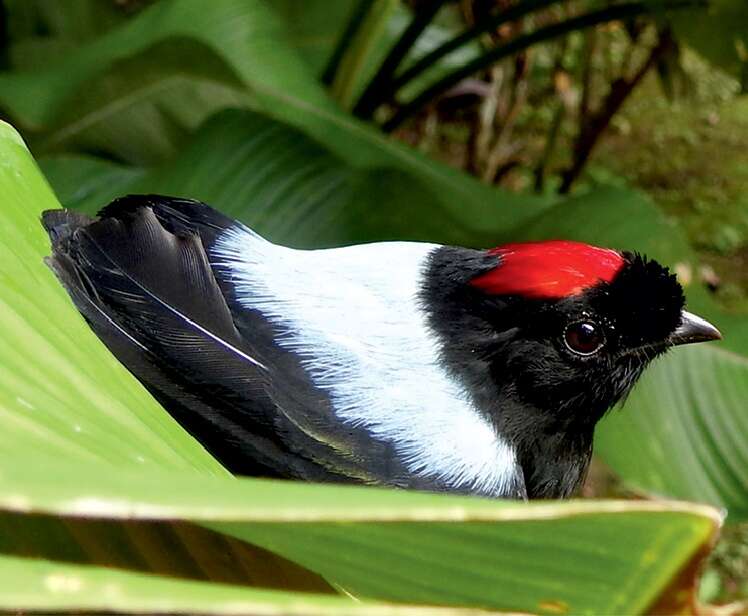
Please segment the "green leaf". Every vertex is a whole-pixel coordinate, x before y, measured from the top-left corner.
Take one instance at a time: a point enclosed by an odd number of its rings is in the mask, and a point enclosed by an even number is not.
[[[371,5],[360,27],[353,38],[344,55],[331,86],[331,94],[345,110],[350,110],[365,81],[371,74],[377,63],[376,59],[381,61],[382,53],[387,48],[382,43],[386,40],[383,36],[394,13],[400,5],[398,0],[375,0]]]
[[[0,279],[4,288],[0,303],[0,330],[3,334],[3,343],[0,347],[0,412],[4,426],[0,440],[0,455],[15,464],[38,451],[87,464],[105,462],[143,468],[197,469],[209,473],[222,473],[221,467],[158,406],[139,384],[111,355],[89,329],[43,260],[49,252],[49,244],[39,220],[41,210],[60,207],[19,137],[10,126],[0,123],[0,184],[3,193],[2,224],[0,228]]]
[[[355,1],[350,2],[347,8],[344,3],[331,3],[325,0],[307,0],[302,5],[292,0],[274,0],[273,7],[283,19],[289,31],[291,44],[312,67],[315,74],[319,74],[343,31]],[[394,7],[383,5],[377,8],[387,16],[385,23],[377,22],[378,27],[368,27],[357,36],[359,42],[354,42],[348,49],[349,65],[341,67],[347,75],[338,77],[344,83],[348,93],[346,101],[358,96],[370,81],[387,54],[413,18],[413,12],[402,3],[396,3]],[[408,68],[416,59],[425,55],[450,39],[465,25],[458,10],[448,5],[440,9],[438,22],[433,20],[420,35],[402,64],[402,68]],[[424,74],[414,79],[402,89],[406,99],[414,95],[429,83],[471,60],[482,50],[479,43],[472,41],[435,62]],[[333,90],[341,87],[340,82]]]
[[[302,3],[292,0],[273,0],[273,9],[284,22],[289,35],[289,41],[300,56],[315,75],[321,76],[349,21],[359,5],[368,0],[350,0],[346,2],[330,2],[326,0],[306,0]]]
[[[80,482],[82,468],[57,464],[54,473],[42,462],[0,474],[0,510],[59,517],[69,526],[87,517],[129,525],[129,535],[136,540],[140,526],[193,521],[275,552],[323,575],[329,582],[358,597],[422,603],[484,607],[540,613],[640,613],[659,599],[675,575],[688,567],[692,572],[678,586],[678,592],[693,585],[693,573],[719,523],[719,515],[710,508],[687,504],[608,501],[586,501],[532,504],[369,488],[342,487],[247,479],[233,480],[188,474],[135,474],[94,467],[85,470],[86,486]],[[28,545],[38,539],[40,522],[30,527],[28,514],[13,527],[12,540]],[[107,536],[102,532],[87,537],[85,525],[76,527],[79,541],[97,544]],[[119,551],[148,549],[147,534],[138,543],[122,543]],[[180,552],[161,552],[161,561],[179,560]],[[208,537],[202,550],[213,551]]]
[[[466,605],[535,613],[571,612],[576,614],[641,613],[653,602],[677,568],[659,569],[666,561],[683,563],[683,547],[694,528],[686,529],[677,515],[627,514],[594,513],[590,507],[584,515],[565,517],[562,505],[553,518],[539,523],[532,514],[501,524],[482,523],[418,525],[410,522],[352,527],[338,523],[318,524],[244,526],[235,523],[212,526],[284,555],[319,572],[354,595],[443,604]],[[627,549],[621,549],[620,539],[625,538]],[[335,558],[334,554],[346,554],[344,559]],[[470,566],[454,566],[462,561]],[[649,557],[657,562],[649,566]]]
[[[642,194],[630,189],[602,186],[586,193],[573,196],[550,208],[523,227],[519,233],[524,237],[539,239],[568,238],[625,250],[639,251],[664,263],[673,265],[685,259],[693,259],[693,255],[683,234]]]
[[[50,2],[46,0],[5,0],[7,20],[8,50],[10,65],[15,69],[30,70],[48,66],[50,62],[56,62],[62,53],[69,53],[78,45],[98,36],[103,32],[122,22],[131,11],[113,3],[101,2],[97,0],[78,0],[74,2]]]
[[[45,175],[52,183],[57,198],[66,207],[70,207],[94,214],[98,203],[102,205],[123,194],[126,188],[146,173],[146,169],[115,163],[91,156],[71,155],[56,155],[44,158],[39,162]]]
[[[684,12],[673,16],[673,23],[676,35],[708,60],[723,70],[739,78],[745,78],[748,67],[748,5],[742,0],[711,0],[707,8]]]
[[[368,169],[389,169],[414,175],[430,185],[443,208],[460,211],[464,203],[486,214],[489,230],[498,224],[504,228],[528,219],[549,203],[548,199],[500,192],[445,165],[439,164],[401,144],[385,138],[380,132],[342,112],[328,97],[290,44],[282,21],[260,0],[226,0],[212,5],[209,12],[200,0],[165,0],[148,8],[126,23],[68,54],[45,71],[0,74],[0,103],[8,107],[17,121],[36,128],[51,125],[68,100],[79,91],[84,91],[87,83],[111,68],[115,62],[137,55],[159,42],[178,37],[191,38],[209,47],[227,63],[252,94],[254,102],[268,114],[297,128],[323,145],[353,167]],[[479,228],[484,224],[477,216],[471,226]]]
[[[208,47],[191,39],[166,39],[136,55],[113,63],[110,69],[88,82],[85,88],[68,98],[55,115],[55,121],[48,129],[31,141],[32,148],[37,154],[68,149],[91,151],[137,165],[156,164],[175,154],[191,133],[207,116],[222,108],[247,105],[250,99],[241,82],[226,63]]]
[[[0,103],[7,107],[15,120],[23,125],[37,128],[51,125],[62,105],[79,91],[87,82],[108,70],[117,62],[141,53],[159,42],[176,37],[193,39],[209,47],[227,62],[246,85],[258,84],[265,90],[298,98],[323,109],[335,109],[331,102],[287,43],[283,23],[259,0],[225,0],[212,4],[209,11],[201,0],[167,0],[152,5],[128,21],[69,53],[45,70],[0,74]]]
[[[748,520],[748,418],[743,409],[748,396],[748,359],[713,347],[696,347],[673,351],[650,367],[623,410],[611,413],[598,430],[597,446],[606,461],[630,482],[656,493],[676,494],[681,498],[721,505],[727,509],[731,521]]]
[[[59,475],[78,491],[80,503],[90,514],[78,516],[43,515],[0,511],[0,558],[34,558],[57,562],[77,563],[167,577],[299,592],[311,592],[319,594],[336,594],[335,590],[318,575],[271,552],[193,523],[175,520],[103,519],[101,509],[106,503],[93,495],[103,493],[95,478],[78,467],[68,467],[76,470]],[[57,474],[58,465],[42,455],[37,461],[41,472],[51,476]],[[25,491],[39,493],[45,485],[32,479],[30,485]],[[16,506],[30,499],[17,492],[15,498]],[[162,480],[170,481],[170,476],[162,476]],[[0,610],[3,595],[0,588]]]
[[[528,218],[540,209],[536,199],[517,197],[506,203],[505,196],[451,170],[440,173],[438,182],[433,178],[441,166],[424,160],[427,169],[419,173],[399,169],[399,159],[393,156],[385,167],[357,165],[354,161],[340,158],[293,128],[256,113],[245,111],[227,111],[215,116],[202,127],[188,146],[168,163],[146,173],[120,174],[114,179],[111,166],[101,166],[101,174],[112,180],[106,184],[91,175],[84,181],[87,186],[98,185],[102,191],[92,191],[87,198],[74,200],[84,212],[95,213],[115,192],[159,192],[201,199],[254,226],[271,239],[299,246],[315,246],[388,239],[419,239],[458,244],[494,245],[519,220]],[[71,161],[64,165],[54,159],[42,163],[55,186],[74,170]],[[76,178],[92,170],[89,161],[81,172],[74,172]]]
[[[100,567],[52,562],[42,560],[0,556],[0,573],[4,582],[4,588],[0,593],[0,609],[13,611],[78,614],[82,612],[133,613],[234,615],[238,614],[318,616],[328,615],[377,616],[427,616],[431,614],[447,616],[469,616],[471,610],[379,604],[372,602],[355,602],[348,598],[293,592],[283,592],[195,581],[179,580]]]

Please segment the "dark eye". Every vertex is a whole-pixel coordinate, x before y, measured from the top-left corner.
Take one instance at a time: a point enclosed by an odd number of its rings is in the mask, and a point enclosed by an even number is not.
[[[573,352],[579,355],[588,356],[594,354],[604,345],[605,339],[602,328],[593,322],[587,321],[581,321],[569,325],[566,329],[564,335],[564,341],[567,347]]]

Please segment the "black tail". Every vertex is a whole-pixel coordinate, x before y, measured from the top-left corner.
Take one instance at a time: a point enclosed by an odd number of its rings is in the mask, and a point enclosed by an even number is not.
[[[91,327],[112,352],[144,384],[168,411],[234,473],[277,476],[306,476],[314,473],[304,460],[289,456],[275,429],[275,408],[267,393],[268,370],[256,350],[239,334],[206,252],[220,232],[235,222],[200,202],[154,196],[129,196],[111,203],[100,212],[98,220],[65,210],[43,212],[43,223],[52,241],[53,254],[46,259]]]

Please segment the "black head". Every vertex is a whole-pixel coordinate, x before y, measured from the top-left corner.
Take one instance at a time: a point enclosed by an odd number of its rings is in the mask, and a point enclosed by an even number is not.
[[[494,422],[500,434],[534,456],[552,443],[588,461],[594,426],[604,413],[629,392],[650,361],[676,344],[720,337],[716,329],[683,311],[684,297],[681,286],[665,266],[636,254],[611,251],[573,242],[543,242],[509,245],[487,252],[445,247],[433,252],[423,295],[433,329],[440,335],[445,364],[473,395],[477,406]]]

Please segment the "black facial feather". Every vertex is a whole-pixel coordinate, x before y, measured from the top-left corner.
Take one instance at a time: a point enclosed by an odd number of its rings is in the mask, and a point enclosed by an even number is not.
[[[650,361],[668,348],[667,337],[678,327],[685,297],[679,284],[667,268],[638,254],[623,253],[624,266],[610,283],[602,281],[579,294],[560,299],[531,299],[515,295],[503,296],[488,295],[468,282],[499,264],[497,258],[484,252],[456,248],[439,248],[432,254],[422,298],[432,328],[442,340],[442,357],[454,376],[462,381],[472,394],[475,405],[515,447],[525,474],[528,497],[567,496],[583,481],[591,453],[594,426],[609,408],[628,394]],[[578,355],[564,341],[564,333],[572,323],[591,322],[605,338],[600,350],[588,356]]]
[[[638,347],[646,345],[662,345],[666,337],[678,327],[685,302],[683,291],[674,274],[671,274],[668,268],[639,254],[624,252],[625,266],[611,283],[604,283],[592,289],[588,293],[590,303],[598,313],[609,315],[616,325],[618,331],[619,343],[622,349]]]

